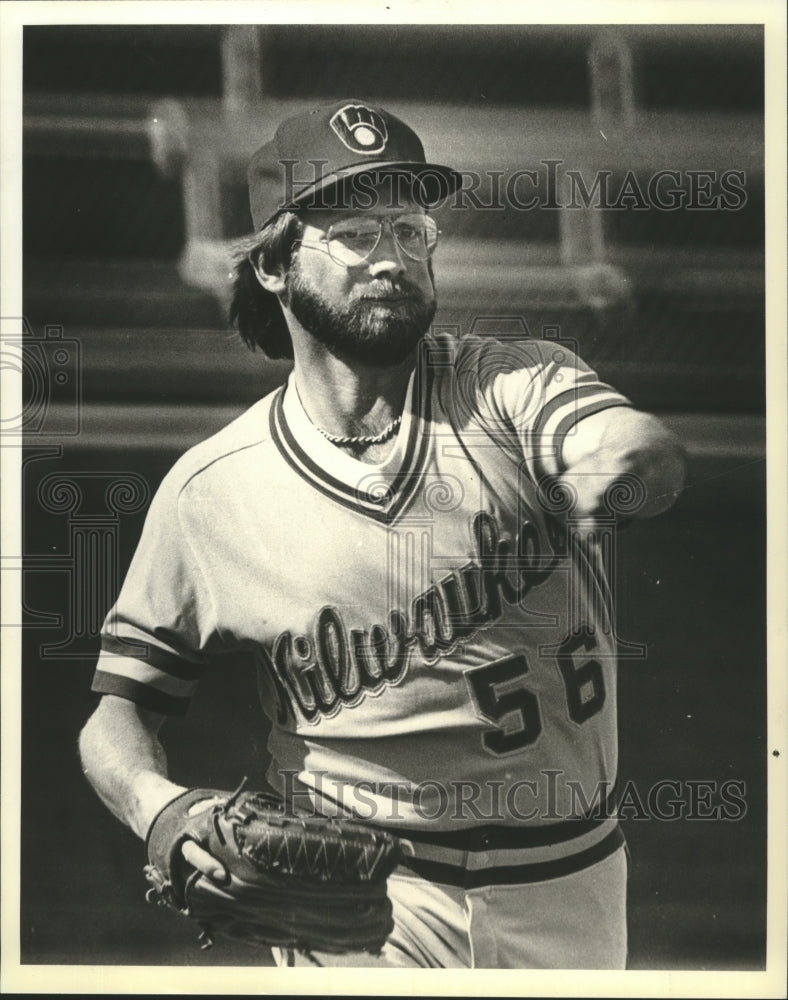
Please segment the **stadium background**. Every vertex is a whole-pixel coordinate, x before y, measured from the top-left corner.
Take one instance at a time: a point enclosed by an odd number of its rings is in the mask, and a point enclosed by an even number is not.
[[[645,795],[658,780],[699,781],[743,783],[747,814],[736,821],[629,820],[631,969],[758,969],[765,963],[766,781],[763,40],[759,27],[283,26],[263,28],[204,26],[27,26],[24,35],[24,372],[25,376],[23,742],[21,953],[23,964],[254,964],[256,956],[231,944],[200,953],[189,927],[144,904],[142,845],[103,809],[80,773],[75,740],[95,701],[89,690],[99,625],[131,558],[150,496],[175,457],[285,378],[287,366],[247,353],[225,324],[229,242],[248,231],[244,179],[247,156],[291,109],[349,96],[378,100],[416,125],[431,158],[468,170],[539,169],[544,159],[559,159],[589,180],[602,168],[620,180],[630,168],[644,181],[659,169],[746,172],[746,204],[734,211],[467,211],[441,220],[447,234],[436,258],[441,325],[557,333],[639,406],[659,413],[681,435],[690,455],[689,487],[674,511],[619,536],[615,584],[620,638],[648,646],[647,658],[623,662],[620,673],[621,775]],[[188,717],[166,729],[173,776],[182,783],[233,786],[242,774],[261,781],[266,743],[251,670],[230,661],[209,674]]]

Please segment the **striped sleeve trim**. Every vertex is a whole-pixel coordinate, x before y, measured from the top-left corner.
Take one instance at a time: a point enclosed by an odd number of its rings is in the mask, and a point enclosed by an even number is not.
[[[101,649],[104,653],[144,663],[176,678],[188,681],[196,681],[202,674],[204,667],[150,643],[103,634],[101,638]]]
[[[609,397],[621,400],[626,399],[612,387],[599,381],[576,384],[553,397],[544,404],[534,423],[534,433],[538,435],[548,433],[552,435],[557,424],[577,411],[583,402],[592,397]]]
[[[197,686],[197,680],[186,680],[161,671],[157,667],[137,659],[116,656],[102,652],[97,665],[97,669],[108,675],[126,678],[132,681],[155,689],[167,695],[182,698],[191,698]]]
[[[595,413],[617,406],[632,406],[624,397],[617,396],[613,398],[595,398],[577,407],[576,411],[564,417],[559,423],[555,431],[555,438],[563,445],[564,439],[579,421]]]
[[[104,695],[117,695],[133,702],[143,708],[165,715],[185,715],[189,705],[189,699],[174,697],[123,676],[113,674],[97,669],[95,673],[91,689],[95,692]]]
[[[565,470],[561,457],[564,439],[569,432],[580,420],[609,408],[633,405],[627,399],[610,386],[598,382],[590,385],[576,386],[560,394],[545,405],[537,420],[531,435],[531,456],[532,472],[536,482]]]

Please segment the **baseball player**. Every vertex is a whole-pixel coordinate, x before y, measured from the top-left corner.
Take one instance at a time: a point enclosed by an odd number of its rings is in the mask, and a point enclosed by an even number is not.
[[[429,209],[458,185],[458,173],[427,161],[417,133],[387,110],[351,99],[288,119],[254,157],[248,175],[255,236],[237,269],[233,316],[246,343],[295,362],[288,382],[178,461],[156,495],[123,589],[107,618],[93,688],[104,697],[80,737],[84,771],[107,806],[143,838],[159,810],[185,790],[169,780],[158,732],[164,719],[184,712],[214,654],[240,648],[254,654],[263,709],[270,723],[270,785],[286,798],[328,816],[353,817],[403,837],[407,853],[387,882],[395,926],[380,955],[316,955],[321,964],[485,968],[624,968],[626,960],[626,854],[616,815],[616,639],[601,525],[623,489],[631,516],[651,516],[669,507],[682,487],[681,449],[657,419],[638,411],[561,342],[429,333],[436,304],[432,260],[440,235]],[[219,881],[227,874],[196,842],[181,848],[191,866]]]

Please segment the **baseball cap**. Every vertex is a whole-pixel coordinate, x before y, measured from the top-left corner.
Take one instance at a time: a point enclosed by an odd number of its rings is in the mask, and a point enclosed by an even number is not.
[[[301,113],[282,122],[271,140],[259,148],[250,161],[248,176],[251,215],[256,232],[281,211],[309,207],[343,207],[343,196],[361,188],[361,178],[370,175],[404,175],[412,181],[410,192],[425,207],[434,207],[456,189],[462,176],[449,167],[427,162],[421,140],[413,129],[389,111],[357,99],[348,99]],[[324,200],[330,194],[334,200],[329,203]]]

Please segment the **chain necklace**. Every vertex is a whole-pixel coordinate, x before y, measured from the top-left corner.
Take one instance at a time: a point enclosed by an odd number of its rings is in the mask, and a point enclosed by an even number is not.
[[[320,434],[333,444],[342,445],[370,445],[382,443],[392,437],[398,428],[402,418],[398,416],[380,432],[376,435],[366,436],[336,436],[329,433],[319,426],[315,425]]]

